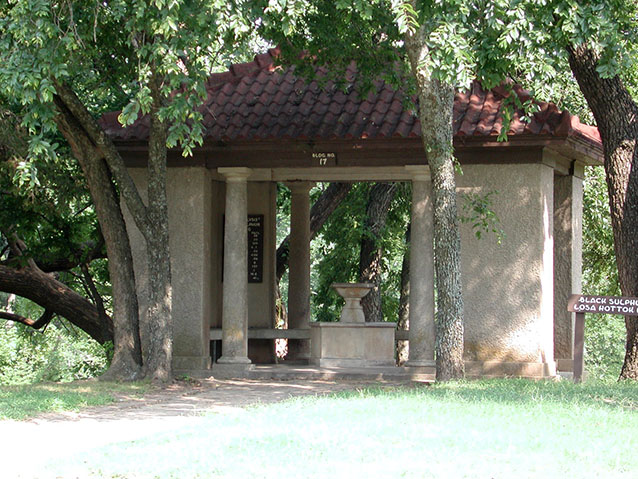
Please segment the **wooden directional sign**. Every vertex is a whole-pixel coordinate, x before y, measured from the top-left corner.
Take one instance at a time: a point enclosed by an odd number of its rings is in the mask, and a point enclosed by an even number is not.
[[[581,295],[575,294],[570,296],[568,303],[568,311],[579,313],[600,313],[605,314],[634,315],[638,315],[638,298],[630,297],[600,296]]]
[[[573,372],[574,381],[578,382],[582,381],[584,348],[584,333],[585,313],[595,313],[625,315],[633,316],[638,315],[638,298],[631,297],[599,296],[574,294],[569,297],[567,311],[576,312],[574,338],[574,346],[573,355],[574,359]]]

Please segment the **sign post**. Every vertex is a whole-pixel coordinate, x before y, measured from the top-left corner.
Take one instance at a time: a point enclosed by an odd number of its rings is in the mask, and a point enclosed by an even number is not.
[[[574,382],[579,383],[582,381],[584,366],[584,336],[585,314],[581,312],[575,312],[574,344],[573,359],[573,378]]]
[[[574,349],[573,354],[574,361],[573,370],[573,381],[578,383],[582,381],[584,358],[584,333],[585,313],[615,314],[629,316],[634,316],[638,315],[638,298],[631,297],[599,296],[572,294],[568,300],[567,311],[575,313]]]

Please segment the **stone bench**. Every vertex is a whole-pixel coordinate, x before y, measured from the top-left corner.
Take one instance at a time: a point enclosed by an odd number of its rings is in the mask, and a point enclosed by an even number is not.
[[[250,328],[248,331],[248,339],[310,339],[310,330],[281,329],[262,328]],[[210,340],[222,340],[222,328],[210,328]],[[395,340],[408,340],[409,332],[408,330],[395,330]]]
[[[310,339],[310,330],[296,329],[285,329],[263,328],[248,328],[248,339]],[[210,340],[222,340],[222,328],[210,328]]]

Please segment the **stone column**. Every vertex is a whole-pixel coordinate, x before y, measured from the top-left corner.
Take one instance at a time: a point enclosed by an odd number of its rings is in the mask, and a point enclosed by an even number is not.
[[[251,169],[239,167],[235,168],[218,168],[218,172],[226,177],[223,275],[222,338],[222,354],[217,363],[226,364],[247,364],[252,363],[247,355],[247,334],[248,312],[247,289],[247,179]]]
[[[411,240],[410,245],[410,286],[409,309],[409,356],[406,366],[411,367],[434,367],[435,335],[434,313],[435,309],[434,294],[433,216],[431,193],[431,184],[429,167],[418,165],[405,166],[412,176]]]
[[[554,176],[554,319],[554,356],[557,363],[558,370],[562,372],[573,372],[574,314],[566,310],[567,301],[570,295],[581,292],[582,282],[582,213],[583,179],[574,175]]]
[[[314,182],[300,181],[285,183],[291,189],[291,216],[289,258],[288,320],[288,329],[309,329],[310,315],[310,206],[309,191],[314,186]],[[287,359],[294,361],[307,361],[310,356],[310,349],[308,340],[298,340],[290,339],[288,343],[288,352]]]

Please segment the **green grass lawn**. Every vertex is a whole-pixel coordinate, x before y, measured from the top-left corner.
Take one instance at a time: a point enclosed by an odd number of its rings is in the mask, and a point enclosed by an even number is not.
[[[135,441],[109,445],[74,456],[60,457],[45,466],[53,477],[170,478],[363,478],[636,478],[638,474],[638,385],[634,383],[585,384],[575,385],[568,382],[533,382],[521,380],[483,380],[399,389],[372,389],[322,398],[302,398],[272,405],[258,406],[232,413],[214,414],[200,418],[186,426]]]
[[[121,383],[103,382],[95,380],[87,380],[68,383],[44,383],[16,386],[0,386],[0,420],[7,419],[21,420],[42,413],[49,412],[76,411],[84,407],[102,405],[115,401],[114,393],[118,393],[138,395],[142,394],[147,390],[149,385],[145,383]]]

